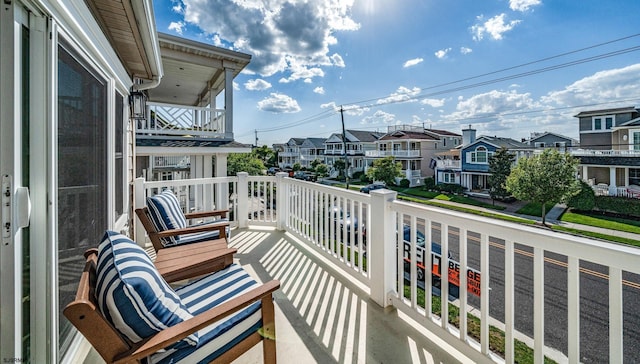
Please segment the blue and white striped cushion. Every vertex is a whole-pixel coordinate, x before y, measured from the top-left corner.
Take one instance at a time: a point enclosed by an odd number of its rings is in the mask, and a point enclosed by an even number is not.
[[[219,233],[219,229],[214,231],[210,231],[180,235],[180,244],[184,244],[200,242],[204,241],[213,240],[220,238]],[[228,219],[224,218],[225,219],[219,219],[213,222],[208,222],[200,224],[192,225],[190,226],[199,226],[216,223],[223,222],[228,222]],[[230,229],[227,225],[225,229],[227,239],[230,239]]]
[[[187,225],[186,219],[179,202],[174,193],[170,190],[166,190],[161,193],[147,198],[147,205],[153,223],[157,231],[161,231],[185,228]],[[164,246],[170,246],[178,244],[180,239],[178,236],[161,239]]]
[[[208,363],[223,354],[237,343],[259,330],[262,326],[261,303],[259,301],[199,331],[199,343],[197,348],[191,347],[160,352],[152,355],[151,362],[164,364],[181,362],[188,363]],[[228,268],[207,276],[175,290],[192,314],[196,315],[242,294],[258,286],[257,282],[251,278],[243,268],[236,264],[232,264]]]
[[[160,275],[145,251],[126,236],[107,230],[99,247],[97,270],[96,297],[101,311],[119,332],[135,343],[147,338],[168,327],[175,325],[193,317],[188,308],[182,301],[180,297],[166,282]],[[194,334],[173,345],[174,348],[195,347],[198,343],[198,335]]]

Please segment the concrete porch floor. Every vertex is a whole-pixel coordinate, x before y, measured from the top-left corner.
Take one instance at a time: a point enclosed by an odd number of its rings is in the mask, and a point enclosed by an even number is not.
[[[253,227],[233,231],[230,245],[238,249],[236,260],[262,282],[277,278],[281,283],[281,289],[274,294],[276,313],[277,357],[279,363],[448,363],[472,362],[471,360],[433,334],[403,319],[395,309],[384,309],[368,298],[366,288],[342,275],[336,267],[315,253],[307,250],[295,237],[276,230]],[[262,345],[257,345],[233,363],[262,363]]]

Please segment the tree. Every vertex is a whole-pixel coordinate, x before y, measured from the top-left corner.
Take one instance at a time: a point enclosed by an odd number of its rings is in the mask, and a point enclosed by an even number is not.
[[[233,176],[237,175],[238,172],[246,172],[250,175],[262,175],[265,168],[264,163],[252,153],[230,153],[228,157],[227,162],[228,175]]]
[[[595,204],[595,194],[593,189],[584,181],[580,180],[580,192],[569,199],[566,206],[576,210],[586,211],[590,211],[594,208]]]
[[[346,163],[344,159],[338,159],[334,161],[333,166],[338,172],[339,174],[339,176],[344,176],[346,168]]]
[[[314,170],[315,170],[317,166],[323,163],[324,162],[320,159],[314,159],[310,164],[311,168]]]
[[[272,166],[276,165],[274,163],[276,154],[274,150],[265,145],[264,145],[260,147],[253,148],[252,153],[254,156],[262,161],[264,165]]]
[[[511,171],[512,164],[515,159],[515,156],[502,147],[489,159],[489,170],[490,176],[488,177],[489,189],[489,194],[494,202],[496,198],[502,200],[509,196],[509,192],[507,191],[505,183]]]
[[[532,157],[519,159],[517,165],[512,171],[506,181],[507,190],[517,199],[542,204],[542,224],[546,225],[545,214],[545,204],[565,202],[580,191],[579,183],[575,176],[579,161],[567,153],[560,154],[556,149],[546,149],[540,154]]]
[[[328,168],[326,164],[321,163],[316,166],[314,170],[318,177],[318,178],[322,178],[328,176],[329,172]]]
[[[402,166],[400,162],[396,162],[392,156],[389,156],[384,158],[375,160],[372,167],[367,170],[367,176],[376,181],[382,181],[389,185],[395,184],[395,177],[403,177],[402,170]]]
[[[302,168],[301,164],[297,162],[292,166],[293,171],[300,171]]]

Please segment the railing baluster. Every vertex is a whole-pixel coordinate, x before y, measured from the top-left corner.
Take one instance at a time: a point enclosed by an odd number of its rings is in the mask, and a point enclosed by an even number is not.
[[[411,307],[416,310],[417,306],[417,246],[417,221],[415,215],[411,215],[410,220],[410,257],[411,261],[410,268],[410,281],[411,303]],[[402,240],[398,242],[398,246],[403,246],[404,242]],[[403,228],[398,230],[403,232],[403,240],[404,238],[404,233]]]
[[[489,351],[489,273],[489,237],[485,232],[481,236],[481,254],[480,258],[481,264],[481,318],[481,353],[488,355]]]
[[[448,270],[449,260],[448,253],[449,249],[448,238],[448,230],[449,226],[445,223],[441,223],[441,263],[440,267],[441,275],[441,282],[440,286],[441,294],[441,324],[443,328],[447,329],[448,325],[448,298],[449,292],[448,281]]]
[[[568,261],[567,276],[568,274],[567,290],[568,333],[568,358],[570,364],[578,364],[580,360],[580,275],[579,258],[569,256]]]
[[[535,247],[533,260],[534,270],[533,290],[534,316],[534,363],[542,364],[544,360],[544,299],[544,250],[538,247]]]
[[[609,267],[609,363],[623,363],[623,306],[622,271],[620,268],[614,267]]]
[[[506,240],[505,243],[505,362],[509,363],[513,363],[515,359],[514,340],[514,328],[515,285],[514,272],[515,274],[514,257],[514,242],[510,240]],[[483,273],[480,280],[485,280],[485,277]],[[484,295],[489,293],[484,291],[480,293]]]
[[[459,312],[460,332],[460,339],[465,342],[467,338],[467,298],[468,300],[467,280],[467,230],[461,227],[460,226],[459,231],[460,272],[459,273],[459,296],[460,308]]]

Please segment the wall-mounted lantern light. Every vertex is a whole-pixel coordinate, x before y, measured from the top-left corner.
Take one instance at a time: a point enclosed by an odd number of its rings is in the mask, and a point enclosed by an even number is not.
[[[146,95],[142,92],[138,91],[134,91],[130,94],[129,98],[131,110],[131,117],[134,119],[146,119]]]

